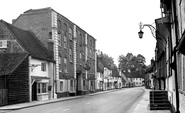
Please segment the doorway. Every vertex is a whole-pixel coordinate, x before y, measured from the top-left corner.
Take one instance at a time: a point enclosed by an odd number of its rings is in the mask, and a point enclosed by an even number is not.
[[[37,82],[34,82],[32,86],[32,101],[36,101],[37,99]]]

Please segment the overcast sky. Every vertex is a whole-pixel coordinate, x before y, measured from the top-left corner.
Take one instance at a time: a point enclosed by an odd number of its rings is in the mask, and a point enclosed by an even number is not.
[[[25,11],[31,9],[37,9],[41,8],[50,7],[70,20],[79,26],[88,33],[93,36],[96,40],[96,49],[101,51],[106,54],[114,58],[115,63],[118,64],[118,55],[125,55],[129,52],[133,53],[134,55],[141,54],[146,58],[146,65],[150,64],[150,60],[154,57],[154,52],[156,41],[152,36],[152,35],[148,27],[143,28],[144,34],[143,40],[138,38],[139,24],[140,21],[145,24],[151,24],[155,26],[154,20],[161,17],[160,6],[160,0],[2,0],[0,10],[0,18],[9,23],[12,23],[12,19],[15,19],[21,14]]]

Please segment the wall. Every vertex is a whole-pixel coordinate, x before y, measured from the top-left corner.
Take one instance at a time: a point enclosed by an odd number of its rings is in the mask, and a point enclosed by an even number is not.
[[[29,102],[29,96],[30,98],[29,91],[29,68],[28,61],[29,63],[28,56],[16,69],[12,74],[8,76],[8,104],[14,104],[26,102]]]
[[[37,66],[32,68],[31,72],[30,73],[31,76],[47,77],[49,77],[49,62],[43,60],[39,60],[34,58],[32,58],[30,62],[30,65],[39,65]],[[46,71],[41,71],[41,63],[46,63]]]

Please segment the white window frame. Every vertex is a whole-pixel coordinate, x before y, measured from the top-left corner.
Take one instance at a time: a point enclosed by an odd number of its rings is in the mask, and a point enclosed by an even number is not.
[[[66,73],[68,73],[67,66],[67,58],[64,58],[64,66],[65,64],[64,71]]]
[[[37,93],[40,94],[48,93],[48,83],[46,82],[38,82],[37,85]],[[45,84],[45,91],[43,93],[43,87]]]
[[[41,63],[41,71],[46,72],[47,71],[47,67],[46,69],[47,66],[46,63]]]
[[[67,48],[67,36],[64,35],[64,48],[68,49]]]
[[[69,60],[71,63],[73,58],[72,57],[72,49],[70,47],[69,52]]]
[[[0,48],[7,48],[7,40],[0,40]]]
[[[61,80],[59,84],[60,86],[60,91],[63,92],[64,90],[64,82],[62,81]]]
[[[72,40],[72,28],[69,28],[69,39]]]
[[[61,59],[63,58],[59,56],[58,58],[59,66],[59,72],[62,72],[62,65],[61,61],[63,61]]]

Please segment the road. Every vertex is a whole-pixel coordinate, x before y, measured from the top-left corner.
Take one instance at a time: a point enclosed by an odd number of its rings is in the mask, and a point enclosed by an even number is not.
[[[140,98],[144,91],[140,88],[138,87],[136,88],[125,88],[111,91],[107,93],[104,93],[96,95],[86,95],[81,98],[70,100],[64,101],[48,104],[32,107],[18,110],[12,111],[7,112],[10,113],[126,113],[136,101]]]

